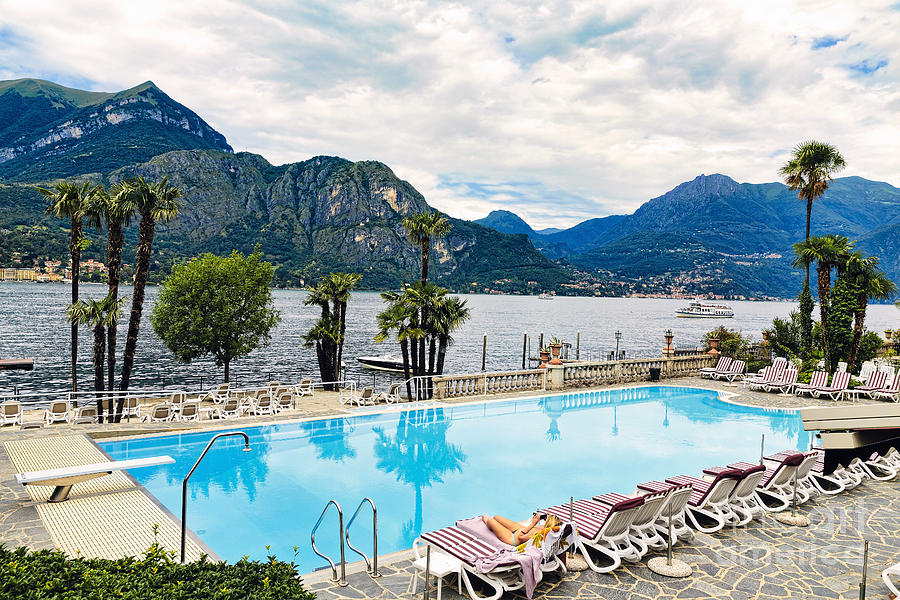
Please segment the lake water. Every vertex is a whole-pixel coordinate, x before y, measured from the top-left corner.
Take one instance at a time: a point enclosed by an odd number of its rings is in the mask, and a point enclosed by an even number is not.
[[[455,335],[455,343],[448,352],[445,372],[472,372],[481,370],[482,336],[487,333],[487,371],[521,368],[523,333],[531,335],[529,355],[536,355],[539,332],[544,332],[546,342],[554,335],[572,344],[573,355],[578,331],[581,335],[581,358],[603,357],[615,348],[614,331],[622,331],[620,347],[629,357],[658,356],[664,344],[663,331],[673,329],[676,347],[696,347],[705,332],[722,323],[761,340],[761,332],[777,316],[786,317],[795,304],[783,302],[729,302],[736,314],[732,320],[675,319],[674,310],[686,304],[686,300],[619,298],[559,297],[549,301],[527,296],[464,295],[473,316]],[[0,373],[0,393],[28,389],[67,388],[69,380],[69,329],[64,314],[71,293],[68,285],[0,282],[0,358],[34,357],[36,366],[33,372],[8,371]],[[274,301],[283,319],[272,335],[272,344],[232,363],[232,381],[241,387],[259,384],[272,379],[295,381],[303,375],[319,379],[314,349],[302,347],[302,336],[317,319],[318,309],[301,305],[306,293],[300,290],[274,290]],[[149,287],[147,294],[132,387],[198,386],[202,376],[205,388],[224,377],[211,359],[179,364],[155,335],[148,319],[158,288]],[[379,294],[374,292],[354,293],[349,305],[345,358],[349,378],[372,382],[372,373],[359,367],[355,356],[376,354],[400,354],[396,342],[375,343],[375,316],[384,306]],[[866,324],[883,336],[884,329],[900,327],[900,311],[891,305],[870,305]],[[79,374],[82,390],[92,387],[92,333],[86,326],[79,334]],[[105,285],[81,284],[81,298],[102,298],[106,292]],[[127,311],[119,330],[119,365],[127,326]],[[378,375],[379,388],[387,385],[386,375]],[[120,293],[131,294],[127,287]]]

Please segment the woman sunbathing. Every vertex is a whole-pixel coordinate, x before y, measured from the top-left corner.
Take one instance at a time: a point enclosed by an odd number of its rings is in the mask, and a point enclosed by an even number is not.
[[[548,515],[542,519],[541,515],[535,514],[529,523],[523,524],[498,515],[491,517],[483,516],[482,519],[486,526],[503,542],[509,545],[516,546],[526,542],[537,533],[546,528],[556,527],[560,525],[559,519],[553,515]],[[543,519],[544,523],[540,524]]]

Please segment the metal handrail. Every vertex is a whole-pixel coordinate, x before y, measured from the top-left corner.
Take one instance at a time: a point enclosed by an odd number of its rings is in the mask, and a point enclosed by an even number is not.
[[[345,559],[343,513],[339,504],[332,498],[327,504],[313,528],[311,534],[311,545],[314,553],[328,561],[333,573],[331,581],[338,582],[340,586],[347,586],[345,567],[346,563]],[[338,512],[341,571],[340,579],[338,579],[336,564],[327,556],[319,552],[315,543],[315,533],[332,504]]]
[[[249,437],[245,432],[233,432],[221,433],[212,437],[203,451],[194,464],[189,472],[183,480],[182,489],[181,539],[181,563],[185,563],[186,534],[187,530],[187,487],[188,481],[210,448],[217,439],[232,436],[242,436],[244,440],[244,452],[250,452]]]
[[[344,532],[346,543],[349,548],[361,556],[365,559],[367,573],[369,573],[371,577],[376,578],[382,576],[378,570],[377,528],[377,509],[375,503],[369,497],[365,497],[359,504],[356,510],[348,522]],[[371,505],[373,513],[373,556],[371,562],[365,553],[354,547],[350,541],[349,531],[352,524],[366,502]]]

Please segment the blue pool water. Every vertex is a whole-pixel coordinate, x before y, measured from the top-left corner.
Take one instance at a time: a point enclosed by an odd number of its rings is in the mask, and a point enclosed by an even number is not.
[[[383,554],[408,548],[419,533],[445,526],[461,518],[488,513],[524,519],[537,507],[610,491],[631,492],[639,482],[686,473],[698,473],[705,467],[740,460],[758,460],[761,434],[765,434],[767,451],[808,448],[809,439],[796,413],[736,406],[720,401],[716,392],[691,388],[646,387],[561,395],[244,428],[251,438],[252,453],[241,452],[243,444],[238,437],[219,440],[192,477],[189,487],[188,525],[221,557],[233,562],[245,555],[263,559],[270,550],[282,559],[294,559],[305,573],[326,565],[310,548],[310,531],[327,501],[334,498],[342,505],[347,520],[363,497],[370,496],[379,509],[379,552]],[[103,443],[101,447],[115,460],[169,454],[177,460],[174,464],[132,471],[133,475],[175,515],[181,511],[181,482],[214,431]],[[336,555],[336,516],[331,512],[317,533],[317,544],[327,554]],[[371,518],[361,514],[351,531],[351,540],[368,553],[371,549]],[[359,558],[348,551],[348,561]]]

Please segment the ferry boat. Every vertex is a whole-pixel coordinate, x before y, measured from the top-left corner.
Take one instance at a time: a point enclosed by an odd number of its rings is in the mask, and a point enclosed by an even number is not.
[[[385,355],[379,356],[361,356],[357,357],[357,361],[365,367],[369,369],[376,370],[394,372],[404,372],[402,359],[397,357]]]
[[[706,303],[699,300],[693,300],[688,307],[681,308],[675,311],[676,317],[691,318],[732,318],[734,314],[733,310],[727,306],[719,304]]]

